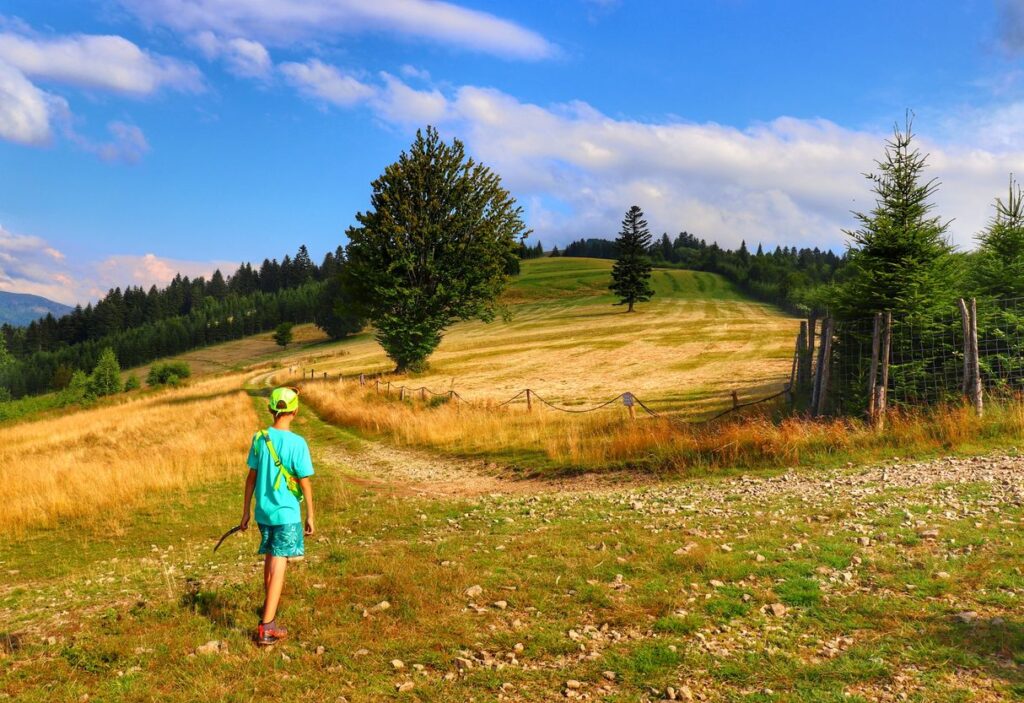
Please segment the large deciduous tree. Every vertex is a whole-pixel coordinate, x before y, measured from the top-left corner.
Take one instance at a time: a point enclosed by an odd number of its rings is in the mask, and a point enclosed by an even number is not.
[[[443,142],[435,128],[418,131],[410,150],[401,154],[372,185],[371,210],[356,214],[358,225],[348,229],[347,262],[342,275],[345,289],[375,327],[377,338],[399,371],[421,368],[439,344],[446,329],[456,321],[477,318],[488,321],[496,317],[498,297],[508,281],[508,271],[515,266],[520,242],[529,234],[522,220],[522,210],[501,183],[501,178],[487,167],[467,158],[463,144],[457,139],[450,144]]]
[[[642,210],[639,206],[634,205],[626,212],[619,235],[615,241],[617,253],[617,258],[612,270],[612,281],[610,288],[619,299],[618,305],[628,305],[628,312],[633,312],[635,303],[649,301],[654,294],[650,284],[652,265],[647,253],[651,238]]]

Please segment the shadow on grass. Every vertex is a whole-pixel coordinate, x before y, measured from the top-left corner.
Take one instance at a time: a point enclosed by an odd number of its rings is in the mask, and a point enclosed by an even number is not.
[[[1024,698],[1024,622],[996,617],[992,618],[968,617],[962,619],[958,616],[932,620],[930,629],[932,637],[950,650],[961,653],[962,664],[972,668],[978,668],[990,676],[1004,680],[1015,695]]]
[[[186,589],[180,600],[181,606],[206,618],[216,625],[231,628],[235,626],[234,606],[226,599],[216,592],[202,590],[202,585],[198,580],[189,578],[186,583]]]

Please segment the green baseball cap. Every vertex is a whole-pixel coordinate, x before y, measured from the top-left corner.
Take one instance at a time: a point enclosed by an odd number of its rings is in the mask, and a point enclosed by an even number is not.
[[[294,412],[298,409],[299,403],[299,395],[297,389],[289,387],[280,387],[274,389],[271,394],[268,405],[269,409],[274,412]]]

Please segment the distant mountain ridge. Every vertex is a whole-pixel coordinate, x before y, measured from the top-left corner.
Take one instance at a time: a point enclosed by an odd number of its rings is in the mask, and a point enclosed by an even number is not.
[[[16,326],[23,326],[50,313],[58,318],[74,310],[71,306],[59,303],[40,296],[0,291],[0,324],[8,324]]]

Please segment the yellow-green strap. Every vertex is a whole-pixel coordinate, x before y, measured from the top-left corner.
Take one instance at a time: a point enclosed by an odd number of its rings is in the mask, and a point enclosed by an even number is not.
[[[281,461],[271,440],[269,434],[266,430],[260,430],[259,433],[263,438],[272,458],[274,464],[278,469],[274,484],[274,491],[279,490],[281,479],[284,475],[287,489],[301,502],[304,497],[298,485],[297,478],[291,470]]]

